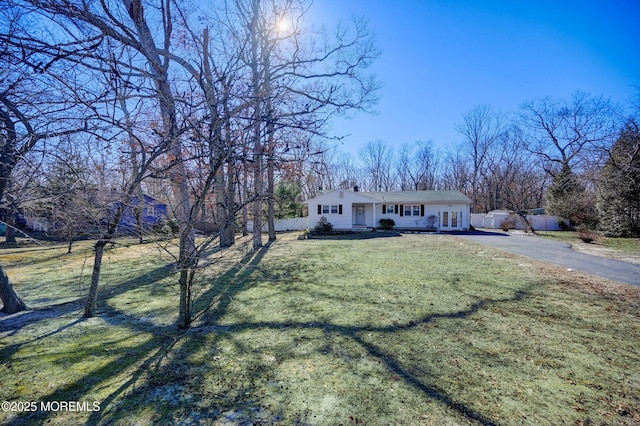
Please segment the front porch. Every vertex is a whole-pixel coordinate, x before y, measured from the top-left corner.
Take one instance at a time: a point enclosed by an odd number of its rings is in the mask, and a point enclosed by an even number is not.
[[[377,227],[376,210],[376,203],[354,203],[352,206],[352,230],[357,231],[365,231]]]

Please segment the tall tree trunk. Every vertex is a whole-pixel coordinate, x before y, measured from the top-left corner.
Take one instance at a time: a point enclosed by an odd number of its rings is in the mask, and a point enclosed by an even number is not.
[[[15,229],[15,215],[12,209],[9,209],[6,218],[6,229],[5,233],[6,239],[5,238],[6,243],[17,243]]]
[[[15,210],[15,202],[13,197],[11,194],[7,194],[6,197],[8,204],[8,206],[5,211],[6,211],[5,219],[6,221],[6,229],[5,233],[6,239],[6,243],[16,243],[15,217],[16,215]]]
[[[235,201],[234,194],[233,175],[234,173],[232,164],[228,162],[226,174],[223,169],[221,169],[220,176],[226,176],[221,183],[221,188],[218,196],[222,197],[223,203],[221,203],[220,216],[222,220],[222,226],[220,230],[220,247],[231,247],[235,242],[234,218],[235,214],[234,205]]]
[[[251,64],[254,109],[252,118],[253,124],[253,137],[254,187],[253,218],[253,248],[257,249],[262,247],[263,216],[263,194],[264,190],[263,171],[263,165],[264,149],[261,132],[262,128],[261,121],[262,104],[263,98],[261,91],[261,75],[258,60],[258,50],[260,42],[259,26],[260,0],[253,0],[252,5],[252,16],[250,32],[251,40]]]
[[[163,126],[165,141],[168,147],[168,153],[174,164],[169,173],[169,177],[176,202],[174,213],[180,230],[179,255],[178,263],[181,269],[180,294],[190,298],[190,293],[186,287],[189,283],[187,279],[182,279],[182,274],[187,274],[192,266],[194,256],[196,251],[195,240],[195,233],[192,226],[191,203],[185,163],[184,162],[176,115],[175,101],[171,88],[168,75],[169,61],[167,57],[163,61],[151,31],[146,21],[141,0],[123,0],[129,14],[135,24],[140,41],[140,45],[136,48],[143,53],[151,67]],[[191,321],[190,300],[184,301],[180,300],[179,328],[187,328]],[[165,51],[170,48],[172,24],[170,14],[170,2],[166,1],[163,12],[166,18],[165,27]]]
[[[180,296],[179,303],[180,307],[179,311],[178,326],[181,329],[186,329],[190,327],[192,316],[192,301],[191,286],[193,278],[193,271],[189,271],[186,269],[182,269],[180,273],[179,283],[180,291]]]
[[[268,240],[270,242],[276,241],[275,220],[274,178],[274,154],[275,148],[274,144],[275,130],[272,102],[271,73],[270,75],[270,52],[268,46],[263,49],[263,58],[265,70],[265,113],[267,122],[266,127],[267,168],[267,206]]]
[[[11,314],[29,309],[17,294],[14,289],[12,284],[2,266],[0,264],[0,298],[3,304],[1,311],[6,313]]]
[[[84,317],[89,318],[95,316],[97,307],[97,297],[103,256],[104,248],[108,242],[108,238],[97,240],[94,246],[95,253],[94,258],[94,262],[90,287],[86,305],[85,306]]]
[[[254,155],[254,186],[255,198],[253,204],[253,248],[257,249],[262,247],[263,215],[263,178],[262,155],[260,151],[261,146],[258,139],[256,143],[256,152]]]
[[[227,234],[226,230],[228,225],[226,201],[227,197],[225,193],[226,189],[225,181],[224,170],[220,170],[216,177],[215,183],[216,207],[217,214],[216,223],[219,228],[219,243],[220,247],[230,247],[231,243],[227,239]]]
[[[235,198],[235,186],[234,179],[235,173],[233,161],[228,163],[227,176],[227,216],[229,219],[229,223],[227,228],[227,239],[231,244],[231,245],[235,244],[235,219],[236,215]]]
[[[272,142],[269,142],[269,157],[267,161],[267,211],[268,241],[272,242],[276,241],[275,220],[275,208],[274,185],[274,168],[273,149]]]
[[[248,178],[246,171],[246,164],[244,170],[245,175],[242,181],[242,200],[241,198],[242,205],[242,209],[241,213],[242,219],[242,235],[246,237],[249,233],[247,224],[249,219],[249,211],[247,202],[248,196],[249,191]]]
[[[145,198],[140,184],[138,184],[137,192],[138,202],[135,208],[134,214],[136,218],[137,224],[136,223],[139,239],[139,243],[141,244],[145,241],[143,240],[144,230],[144,214]],[[134,169],[138,171],[138,168]]]

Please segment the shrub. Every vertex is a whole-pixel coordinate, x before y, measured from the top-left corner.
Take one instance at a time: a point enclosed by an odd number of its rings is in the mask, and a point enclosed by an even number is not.
[[[328,220],[325,216],[322,216],[316,225],[315,228],[316,233],[323,234],[327,234],[332,232],[333,230],[333,226]]]
[[[176,234],[179,232],[179,225],[176,219],[172,218],[161,222],[154,226],[154,230],[158,233],[167,235]]]
[[[562,219],[558,218],[558,225],[561,231],[567,231],[571,229],[571,228],[570,224],[569,224]]]
[[[427,229],[433,230],[437,230],[438,218],[438,216],[434,215],[430,215],[427,220]]]
[[[500,225],[501,229],[505,232],[515,228],[516,224],[515,220],[511,217],[510,217],[503,220]]]
[[[577,237],[581,240],[586,243],[590,243],[598,239],[599,238],[599,234],[595,231],[585,226],[580,225],[582,226],[578,227],[577,233]]]
[[[384,218],[379,220],[380,228],[384,230],[392,230],[395,225],[395,221],[392,219],[386,218]]]

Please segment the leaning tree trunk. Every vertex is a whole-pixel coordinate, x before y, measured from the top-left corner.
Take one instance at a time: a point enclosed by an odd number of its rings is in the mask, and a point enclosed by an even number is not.
[[[84,318],[89,318],[95,316],[97,303],[97,296],[100,277],[102,260],[103,258],[104,248],[109,240],[105,239],[101,239],[95,242],[95,253],[93,269],[91,283],[88,297],[84,313]]]
[[[9,279],[1,264],[0,267],[0,299],[2,300],[3,306],[0,311],[11,314],[29,309],[25,303],[20,298],[15,291],[12,284]]]

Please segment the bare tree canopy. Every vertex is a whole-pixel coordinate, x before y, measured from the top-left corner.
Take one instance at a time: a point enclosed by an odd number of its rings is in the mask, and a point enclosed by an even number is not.
[[[526,148],[540,158],[542,166],[546,172],[553,176],[558,173],[566,166],[580,171],[587,170],[591,165],[600,161],[602,152],[612,146],[619,124],[620,116],[615,105],[602,96],[592,96],[583,92],[576,92],[570,100],[557,100],[546,98],[525,102],[522,106],[521,123],[525,136]]]

